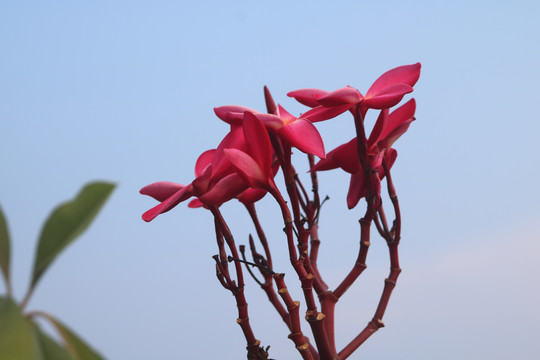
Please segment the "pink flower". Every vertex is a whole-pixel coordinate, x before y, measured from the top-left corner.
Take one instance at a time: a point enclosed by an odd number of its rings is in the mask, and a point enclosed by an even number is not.
[[[412,99],[389,114],[388,109],[382,110],[372,131],[368,140],[367,146],[368,152],[363,162],[373,171],[377,171],[380,180],[382,180],[386,174],[382,165],[383,159],[390,170],[397,156],[397,150],[390,148],[393,144],[408,128],[410,124],[414,119],[415,106],[415,100]],[[357,141],[357,137],[338,147],[327,154],[327,158],[319,161],[310,171],[321,171],[340,168],[351,174],[351,178],[347,198],[347,204],[349,208],[354,208],[362,197],[366,196],[367,188],[365,172],[367,170],[362,167],[358,152]]]
[[[266,128],[274,133],[284,141],[297,148],[302,152],[315,155],[321,158],[325,157],[324,145],[321,136],[313,124],[309,120],[297,118],[288,113],[281,105],[278,105],[277,114],[270,114],[262,113],[247,107],[232,105],[215,107],[214,111],[219,118],[233,126],[237,126],[243,123],[245,112],[249,112],[259,119]]]
[[[307,119],[313,122],[322,121],[335,117],[348,110],[353,111],[358,105],[363,115],[369,109],[387,109],[396,105],[400,102],[404,95],[413,91],[413,87],[419,78],[421,66],[419,62],[415,64],[401,66],[388,71],[379,77],[372,85],[364,96],[356,89],[349,86],[331,92],[315,89],[303,89],[290,92],[287,95],[294,98],[302,104],[312,107],[312,109],[303,114],[300,118]]]
[[[251,188],[258,189],[266,189],[275,188],[274,177],[274,172],[272,168],[273,155],[274,153],[266,128],[258,118],[250,112],[246,111],[242,122],[242,127],[247,147],[246,151],[232,148],[224,149],[224,154],[242,178]]]
[[[246,190],[248,186],[225,157],[224,148],[228,147],[240,149],[245,149],[246,145],[242,129],[234,126],[217,148],[206,151],[198,157],[195,167],[196,178],[189,185],[185,185],[161,181],[146,186],[139,190],[141,194],[150,196],[162,202],[144,213],[142,219],[149,222],[160,214],[168,211],[177,205],[193,196],[197,197],[201,204],[208,206],[218,207]]]

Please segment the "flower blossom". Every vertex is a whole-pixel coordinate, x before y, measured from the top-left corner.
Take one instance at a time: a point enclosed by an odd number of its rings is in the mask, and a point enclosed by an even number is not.
[[[246,190],[248,186],[236,172],[224,155],[224,148],[233,148],[244,149],[246,145],[241,127],[234,127],[224,138],[217,149],[208,150],[201,154],[197,160],[195,167],[195,179],[189,185],[185,185],[161,181],[146,186],[139,190],[141,194],[151,196],[162,203],[143,213],[143,220],[150,221],[160,214],[168,211],[177,205],[193,196],[197,197],[202,205],[218,207]]]
[[[323,158],[326,156],[322,139],[318,131],[311,122],[305,119],[295,117],[286,111],[282,106],[278,104],[276,114],[264,114],[248,107],[232,105],[217,107],[214,110],[218,117],[231,125],[231,127],[239,125],[243,122],[244,117],[244,113],[248,112],[255,116],[269,131],[274,133],[281,139],[305,153],[314,155]]]
[[[319,161],[310,171],[323,171],[338,168],[338,167],[351,174],[350,184],[347,196],[347,204],[350,209],[355,207],[361,198],[365,197],[367,192],[366,173],[367,170],[376,171],[380,180],[384,178],[386,174],[383,166],[383,160],[386,164],[388,169],[391,168],[397,156],[397,151],[391,147],[396,140],[407,130],[411,122],[415,119],[414,114],[416,106],[414,98],[406,103],[389,114],[388,109],[382,110],[373,129],[367,142],[367,153],[363,162],[368,169],[362,167],[358,151],[357,137],[346,143],[341,145],[327,154],[327,158]]]
[[[377,79],[368,90],[365,96],[361,94],[358,90],[349,86],[330,92],[317,89],[302,89],[290,92],[287,95],[294,98],[301,103],[313,108],[300,116],[300,118],[316,122],[333,118],[349,110],[354,113],[356,109],[360,110],[363,117],[368,109],[388,109],[398,104],[404,96],[404,95],[413,91],[413,87],[416,83],[420,75],[420,63],[410,65],[406,65],[395,68],[386,72]]]

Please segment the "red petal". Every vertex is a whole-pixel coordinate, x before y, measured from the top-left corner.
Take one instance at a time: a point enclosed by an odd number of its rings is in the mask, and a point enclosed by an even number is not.
[[[397,151],[394,149],[390,148],[385,154],[385,160],[389,169],[392,167],[396,160],[397,156]]]
[[[368,140],[368,147],[371,151],[371,149],[379,140],[384,129],[386,125],[389,112],[389,110],[387,109],[383,109],[380,113],[376,122],[372,130]]]
[[[392,107],[399,103],[405,94],[412,92],[413,88],[406,84],[401,83],[397,84],[394,84],[378,91],[368,94],[367,93],[362,106],[373,109],[383,109]]]
[[[381,141],[380,148],[390,148],[397,139],[404,133],[405,133],[412,121],[414,121],[414,115],[416,106],[414,98],[412,99],[394,111],[389,115],[387,123],[381,135]]]
[[[199,199],[195,198],[188,203],[188,207],[191,208],[197,208],[204,207],[204,205]]]
[[[338,106],[346,104],[356,104],[362,101],[363,97],[361,93],[356,89],[349,86],[336,90],[326,95],[321,97],[317,100],[319,104],[327,107],[331,107]]]
[[[224,203],[230,200],[246,189],[248,187],[245,183],[239,175],[240,174],[233,173],[221,179],[206,193],[199,197],[199,200],[204,204],[208,206],[219,206]]]
[[[151,209],[147,211],[142,215],[142,219],[147,222],[151,221],[160,214],[168,211],[174,207],[181,202],[186,200],[192,196],[192,186],[190,185],[179,190],[167,199],[161,203]]]
[[[251,114],[255,117],[261,122],[265,125],[264,126],[268,128],[273,130],[277,130],[283,126],[284,122],[281,117],[277,115],[260,113],[254,113],[256,114]]]
[[[268,183],[268,178],[259,165],[253,158],[244,152],[236,149],[225,149],[224,152],[230,162],[238,171],[238,172],[249,186],[255,188],[264,188]]]
[[[310,169],[311,172],[316,171],[323,171],[335,169],[339,167],[337,164],[330,155],[330,153],[328,153],[326,158],[321,160]]]
[[[243,128],[245,140],[246,140],[249,155],[256,161],[267,178],[271,177],[271,165],[274,152],[266,129],[262,122],[257,119],[253,114],[246,112],[244,116]],[[278,116],[266,114],[268,116],[278,117]]]
[[[211,181],[213,166],[212,164],[209,164],[198,177],[194,179],[192,183],[193,189],[193,193],[195,196],[199,196],[203,194],[207,191]]]
[[[300,103],[309,107],[316,107],[320,105],[315,98],[315,94],[319,97],[324,96],[330,92],[318,89],[308,88],[306,89],[301,89],[289,92],[287,96],[295,98]]]
[[[156,182],[143,187],[140,191],[141,194],[150,196],[159,201],[162,202],[164,201],[178,191],[186,186],[179,184],[171,182],[163,181],[159,181],[161,182]]]
[[[390,70],[386,72],[377,79],[372,85],[366,93],[366,97],[372,97],[373,94],[380,93],[384,89],[391,86],[395,84],[406,84],[412,87],[415,85],[420,75],[421,63],[416,63],[416,64],[400,66]]]
[[[354,208],[358,203],[361,198],[365,196],[367,191],[366,187],[365,178],[363,171],[359,171],[351,176],[349,188],[347,196],[347,204],[349,209]]]
[[[211,162],[216,151],[216,149],[212,149],[204,152],[200,155],[196,162],[195,167],[195,176],[198,177]]]
[[[296,117],[295,117],[285,110],[282,106],[278,104],[278,115],[283,121],[283,122],[285,125],[290,123],[296,120]]]
[[[301,151],[308,154],[312,154],[321,158],[326,158],[323,141],[319,133],[315,127],[310,121],[303,119],[297,119],[297,120],[281,128],[278,133],[279,135],[284,137],[291,145],[297,148]]]
[[[241,124],[243,117],[243,113],[247,111],[248,112],[252,112],[256,113],[257,111],[253,109],[244,106],[234,105],[225,105],[227,106],[214,107],[214,111],[218,118],[232,125],[237,125]]]
[[[353,138],[352,140],[347,143],[341,145],[329,153],[327,156],[331,156],[335,163],[341,168],[347,172],[352,174],[361,171],[360,161],[359,158],[357,144],[357,138]]]
[[[302,114],[299,118],[310,120],[312,122],[316,122],[330,119],[335,117],[345,112],[355,105],[353,104],[339,105],[341,106],[329,107],[319,106],[312,109]]]
[[[231,130],[224,138],[216,150],[212,159],[213,172],[212,177],[213,179],[217,179],[221,178],[225,175],[230,173],[234,171],[231,166],[227,159],[223,154],[223,150],[227,148],[232,148],[239,149],[245,151],[247,148],[242,127],[234,125],[236,126],[231,126]]]
[[[244,204],[248,204],[257,202],[261,199],[266,195],[267,191],[263,189],[257,189],[249,188],[241,193],[237,196],[236,197],[238,200]]]

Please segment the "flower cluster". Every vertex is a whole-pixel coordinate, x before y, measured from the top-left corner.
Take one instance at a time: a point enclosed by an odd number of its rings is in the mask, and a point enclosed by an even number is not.
[[[160,214],[168,211],[180,203],[192,197],[197,198],[190,202],[190,207],[217,207],[235,197],[243,203],[259,201],[270,189],[277,190],[273,179],[279,165],[276,158],[276,151],[283,153],[287,148],[294,147],[307,154],[314,155],[322,159],[310,171],[319,171],[340,168],[351,174],[351,178],[347,201],[348,207],[352,209],[367,192],[366,172],[375,171],[381,180],[385,175],[383,160],[391,167],[398,153],[391,146],[403,134],[414,119],[415,103],[414,98],[390,113],[389,109],[399,103],[406,94],[411,92],[420,75],[420,63],[393,68],[378,78],[363,96],[358,90],[349,86],[330,92],[318,89],[303,89],[290,92],[286,94],[312,109],[295,118],[280,105],[272,109],[272,113],[262,113],[244,106],[222,106],[214,109],[216,116],[230,125],[230,131],[216,148],[202,153],[197,160],[195,167],[196,178],[187,186],[170,182],[161,181],[143,187],[140,192],[162,202],[143,214],[143,220],[150,221]],[[333,118],[349,110],[363,129],[363,119],[369,109],[379,109],[380,114],[369,138],[357,137],[326,154],[321,136],[313,123]]]
[[[261,112],[248,107],[235,105],[221,106],[214,109],[216,116],[231,126],[230,130],[216,148],[205,151],[198,158],[195,165],[195,179],[187,185],[164,181],[153,183],[142,188],[140,192],[157,200],[159,204],[144,213],[143,220],[150,221],[173,208],[180,203],[190,199],[189,208],[204,207],[213,213],[218,250],[215,256],[217,278],[225,289],[230,290],[235,298],[238,311],[238,322],[246,339],[249,359],[268,359],[267,348],[261,347],[250,325],[244,293],[243,263],[258,267],[262,281],[247,267],[250,274],[266,293],[270,301],[291,332],[289,336],[304,359],[309,360],[347,359],[370,335],[383,326],[382,318],[400,272],[398,250],[401,228],[401,214],[390,171],[397,157],[397,152],[392,146],[400,136],[406,132],[415,117],[416,104],[413,98],[398,107],[404,96],[411,93],[420,75],[420,63],[395,68],[381,75],[363,95],[358,89],[347,86],[331,92],[318,89],[300,89],[286,94],[311,109],[297,117],[293,116],[280,105],[276,105],[268,89],[264,88],[267,112]],[[317,172],[339,168],[351,175],[346,201],[349,209],[355,208],[361,199],[365,198],[367,206],[360,223],[360,245],[357,258],[352,268],[339,285],[333,290],[326,284],[317,266],[317,259],[319,248],[318,224],[322,203],[319,196]],[[336,347],[334,327],[334,310],[336,303],[364,270],[370,241],[370,228],[373,223],[388,246],[391,269],[373,319],[349,344],[339,351]],[[284,275],[273,268],[270,247],[255,209],[255,203],[268,194],[275,199],[281,211],[291,264],[300,281],[307,309],[305,318],[310,325],[315,344],[310,341],[301,328],[298,301],[293,301],[284,282]],[[264,254],[259,253],[251,236],[249,243],[253,262],[246,261],[245,246],[237,247],[219,206],[236,198],[245,206],[255,227],[258,239],[264,249]],[[326,153],[323,141],[314,123],[334,118],[346,112],[351,113],[357,133],[351,140]],[[312,191],[311,195],[306,190],[292,163],[293,147],[307,154]],[[385,178],[395,217],[390,227],[381,200],[382,182]],[[378,117],[368,136],[363,124],[369,110],[378,111]],[[274,180],[280,169],[284,178],[287,201]],[[234,261],[235,281],[229,264]]]

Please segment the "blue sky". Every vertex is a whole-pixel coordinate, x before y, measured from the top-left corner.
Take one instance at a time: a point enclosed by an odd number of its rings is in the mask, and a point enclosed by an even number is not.
[[[348,84],[364,92],[379,75],[396,66],[421,61],[423,72],[413,94],[418,103],[417,120],[396,144],[399,155],[393,172],[403,211],[402,274],[385,318],[386,327],[372,337],[354,358],[389,359],[496,359],[538,357],[540,287],[534,275],[540,272],[538,164],[540,127],[537,112],[540,75],[540,5],[533,1],[378,2],[242,2],[105,1],[83,2],[53,1],[5,1],[0,4],[0,203],[8,219],[13,242],[13,273],[17,297],[22,296],[29,278],[34,246],[42,223],[54,205],[73,196],[84,183],[97,178],[117,182],[118,187],[90,230],[62,255],[44,277],[28,308],[48,310],[70,325],[110,359],[243,358],[244,340],[237,325],[233,298],[216,281],[211,256],[216,252],[210,214],[181,206],[146,225],[139,216],[155,202],[138,194],[139,188],[158,179],[190,183],[197,154],[216,145],[228,128],[213,115],[214,106],[236,104],[263,109],[262,85],[268,85],[277,100],[296,115],[305,109],[284,95],[291,90],[308,87],[333,90]],[[335,287],[355,259],[360,209],[346,211],[347,176],[331,173],[322,175],[323,191],[331,196],[321,223],[321,267]],[[341,345],[356,335],[372,315],[388,266],[382,241],[372,247],[367,272],[338,307]],[[248,299],[256,336],[271,347],[271,356],[281,360],[296,356],[286,331],[255,284],[248,283]],[[351,119],[344,117],[318,125],[328,150],[354,137]],[[285,251],[275,207],[270,201],[262,203],[268,230],[276,239],[276,252]],[[249,234],[240,206],[226,205],[224,211],[241,243]],[[283,261],[284,272],[293,270]]]

